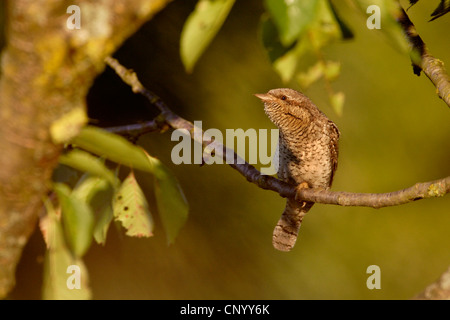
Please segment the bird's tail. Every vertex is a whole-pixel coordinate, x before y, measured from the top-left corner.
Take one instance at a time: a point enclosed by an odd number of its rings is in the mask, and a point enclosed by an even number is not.
[[[285,209],[274,230],[272,242],[275,249],[282,251],[290,251],[294,246],[296,242],[300,227],[304,216],[310,210],[314,203],[312,202],[298,202],[293,199],[288,199],[286,205]]]

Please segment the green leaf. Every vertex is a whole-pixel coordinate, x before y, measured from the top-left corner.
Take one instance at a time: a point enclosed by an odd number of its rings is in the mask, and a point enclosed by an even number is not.
[[[86,126],[81,131],[79,135],[73,139],[72,143],[83,149],[99,156],[104,157],[114,162],[118,163],[141,170],[152,173],[153,169],[147,157],[142,148],[134,145],[124,138],[120,136],[92,126]]]
[[[308,0],[310,1],[298,0],[283,1],[277,0],[265,0],[265,4],[277,27],[280,35],[281,42],[285,47],[289,46],[298,39],[301,34],[305,31],[316,16],[316,11],[319,0]]]
[[[84,108],[79,107],[72,110],[51,124],[50,128],[50,132],[53,142],[57,144],[66,143],[71,139],[78,134],[82,127],[88,122],[88,118],[86,112]]]
[[[306,72],[302,72],[297,75],[297,80],[302,88],[305,89],[322,77],[324,74],[324,66],[322,62],[318,61],[316,64],[309,68]]]
[[[63,223],[64,225],[65,233],[72,250],[77,257],[80,257],[85,254],[91,243],[92,239],[92,233],[94,218],[90,206],[84,201],[80,199],[74,194],[73,194],[68,186],[57,182],[53,187],[58,197],[61,206]]]
[[[48,249],[45,255],[44,266],[43,289],[43,299],[52,300],[59,299],[64,300],[87,299],[91,299],[91,292],[88,283],[88,273],[82,260],[74,258],[67,247],[64,238],[64,233],[56,211],[48,199],[45,203],[47,210],[47,214],[40,223],[41,229],[45,229],[46,241]],[[80,287],[79,289],[73,288],[71,289],[68,285],[71,275],[68,271],[73,266],[78,267]]]
[[[318,4],[315,18],[309,26],[308,35],[311,42],[314,48],[319,49],[326,45],[334,40],[341,39],[343,35],[342,35],[340,26],[336,19],[331,7],[328,1],[324,0],[318,0]]]
[[[304,58],[307,54],[312,52],[312,48],[311,44],[307,38],[304,38],[296,43],[295,47],[289,51],[284,55],[276,60],[273,64],[274,69],[275,69],[281,78],[283,82],[289,82],[294,76],[298,70],[300,61]]]
[[[102,186],[97,187],[97,191],[92,197],[89,202],[96,217],[96,221],[93,232],[93,235],[96,242],[104,245],[106,242],[107,233],[111,222],[113,218],[112,199],[113,199],[114,191],[105,181],[101,182]]]
[[[329,97],[330,101],[330,102],[335,112],[340,116],[341,116],[343,112],[343,108],[345,99],[345,94],[342,92],[338,92],[333,94]]]
[[[327,61],[324,66],[324,75],[327,80],[332,81],[336,79],[339,75],[341,70],[341,66],[340,62],[328,61]]]
[[[273,66],[284,82],[290,81],[302,68],[301,63],[304,65],[309,58],[317,55],[321,48],[333,40],[341,38],[342,36],[341,30],[330,5],[327,0],[315,0],[314,3],[314,10],[309,10],[303,9],[307,16],[306,20],[296,21],[292,21],[292,24],[297,23],[301,24],[301,31],[297,36],[295,45],[287,52],[278,58],[273,62]],[[300,75],[300,79],[311,84],[314,77],[319,78],[317,72],[320,69],[311,70],[311,74]],[[285,1],[266,0],[271,6],[278,7],[287,7]],[[279,31],[282,39],[282,31]],[[301,10],[300,5],[297,10]],[[281,52],[279,48],[277,52]]]
[[[390,45],[397,50],[402,53],[409,53],[409,45],[407,40],[400,25],[397,21],[397,19],[400,15],[399,11],[401,8],[397,1],[387,0],[358,0],[355,1],[364,17],[367,18],[368,16],[366,12],[367,8],[371,5],[376,5],[380,8],[381,28],[380,30]]]
[[[97,243],[101,244],[105,244],[108,229],[113,217],[112,207],[111,203],[114,194],[114,190],[110,184],[106,179],[96,176],[91,176],[86,174],[74,190],[73,194],[80,199],[88,204],[94,214],[96,222],[94,226],[93,235]]]
[[[340,63],[331,61],[317,61],[316,64],[311,67],[305,72],[298,73],[296,78],[302,88],[306,88],[319,79],[324,77],[327,82],[335,79],[339,75],[340,71]],[[335,93],[329,93],[331,103],[334,109],[339,115],[342,113],[343,105],[343,100],[344,96],[343,93],[333,94]],[[330,91],[332,87],[328,87]]]
[[[113,203],[113,212],[115,219],[121,222],[123,227],[128,230],[125,235],[139,237],[148,237],[152,236],[153,226],[153,222],[146,199],[141,189],[136,180],[133,171],[128,176],[124,181],[114,196]]]
[[[78,170],[83,172],[87,172],[92,174],[103,178],[109,182],[113,187],[118,187],[120,182],[114,175],[105,165],[100,159],[84,151],[78,149],[74,149],[68,153],[61,155],[59,161],[60,163]]]
[[[94,127],[86,126],[73,141],[77,146],[88,151],[116,162],[151,173],[155,176],[155,191],[157,195],[157,204],[163,225],[166,231],[169,244],[173,242],[178,232],[187,219],[188,207],[186,200],[176,180],[166,167],[157,159],[148,155],[143,149],[132,144],[125,139],[119,136]],[[138,193],[142,193],[133,175],[127,183],[124,181],[117,192],[125,188],[126,194],[129,196],[135,193],[133,197],[139,203],[148,211],[148,207],[143,196]],[[142,226],[137,231],[134,229],[128,233],[136,235],[150,236],[153,228],[153,221],[147,222],[144,220],[140,222]],[[132,223],[126,219],[126,213],[120,211],[120,207],[116,193],[113,202],[113,211],[115,217],[120,216],[123,221],[124,218],[126,226]],[[149,220],[151,218],[150,213],[148,213]],[[123,205],[122,208],[126,207],[128,205]]]
[[[263,15],[261,19],[260,26],[260,37],[263,45],[268,55],[270,60],[272,63],[285,54],[294,47],[292,46],[286,48],[281,42],[278,31],[273,21],[269,15]]]
[[[235,1],[236,0],[199,0],[193,13],[188,18],[182,30],[180,45],[180,56],[187,72],[192,72],[193,69],[197,61],[215,36],[224,22],[230,11]]]
[[[153,163],[155,168],[155,195],[159,214],[164,228],[166,232],[168,244],[172,244],[174,241],[180,230],[187,220],[189,208],[185,197],[181,189],[177,180],[165,165],[155,158],[148,156]]]
[[[338,25],[340,29],[343,39],[353,39],[354,37],[354,35],[352,31],[348,26],[340,17],[332,1],[328,0],[328,3],[332,13],[333,13],[334,18]]]

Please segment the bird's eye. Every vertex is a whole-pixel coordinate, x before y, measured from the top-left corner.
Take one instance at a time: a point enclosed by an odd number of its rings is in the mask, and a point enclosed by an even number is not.
[[[287,98],[287,97],[283,95],[281,98],[281,100],[286,100]]]

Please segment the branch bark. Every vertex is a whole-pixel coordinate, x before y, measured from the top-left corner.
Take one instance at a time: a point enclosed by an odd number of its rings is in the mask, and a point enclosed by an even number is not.
[[[432,56],[423,40],[419,35],[414,25],[403,8],[398,3],[399,9],[399,16],[397,19],[404,32],[411,47],[411,57],[415,74],[420,75],[421,70],[429,78],[436,88],[440,98],[450,107],[450,78],[446,70],[442,61]]]
[[[440,197],[450,192],[450,176],[448,177],[429,182],[417,183],[415,185],[405,189],[388,193],[361,193],[339,192],[334,192],[326,190],[322,190],[302,189],[297,192],[296,198],[299,200],[306,200],[324,204],[331,204],[343,206],[359,206],[377,208],[400,205],[423,199],[435,197]]]
[[[422,292],[417,295],[414,299],[419,300],[450,300],[450,266],[440,277],[439,279],[425,288]]]
[[[104,69],[104,58],[109,55],[130,35],[170,0],[88,0],[80,2],[81,16],[81,30],[66,28],[66,22],[69,16],[66,12],[68,4],[57,0],[15,0],[8,3],[7,22],[7,42],[2,55],[0,87],[0,164],[0,298],[5,297],[15,283],[14,275],[22,250],[35,226],[39,211],[49,186],[52,172],[57,163],[62,146],[52,142],[49,129],[54,122],[75,109],[85,110],[85,97],[96,75]]]
[[[223,150],[222,156],[225,161],[227,156],[231,154],[235,161],[230,166],[236,170],[248,180],[263,189],[271,190],[277,192],[281,197],[294,198],[298,201],[310,201],[318,203],[345,206],[362,206],[376,208],[400,205],[414,201],[427,198],[443,196],[450,192],[450,177],[443,178],[438,180],[422,183],[418,183],[413,186],[406,189],[388,193],[361,193],[337,192],[328,190],[310,189],[301,189],[297,191],[295,186],[289,184],[277,179],[274,177],[261,174],[256,168],[243,160],[233,151],[222,145],[218,148]],[[209,145],[213,141],[202,139],[203,135],[194,135],[194,125],[171,111],[169,107],[157,96],[143,86],[134,72],[125,68],[114,58],[109,57],[104,60],[110,67],[115,70],[121,79],[132,88],[133,92],[144,95],[147,99],[161,111],[160,122],[163,118],[169,126],[174,129],[184,129],[191,133],[191,138],[205,146]],[[147,129],[157,129],[161,126],[157,126],[153,120],[146,124],[140,124]],[[128,126],[116,127],[112,130],[117,133],[127,133]]]

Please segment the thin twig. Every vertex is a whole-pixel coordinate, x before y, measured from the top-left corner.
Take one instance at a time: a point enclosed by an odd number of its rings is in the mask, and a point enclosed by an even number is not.
[[[403,8],[398,3],[399,9],[399,16],[397,19],[405,34],[407,39],[411,46],[412,52],[411,56],[415,74],[420,75],[420,71],[423,71],[426,76],[431,80],[435,87],[440,98],[450,107],[450,78],[446,70],[442,61],[432,56],[421,37],[418,34],[414,25]]]
[[[226,161],[230,154],[235,161],[229,165],[236,170],[250,182],[254,183],[260,188],[277,192],[280,196],[290,198],[295,198],[299,201],[302,200],[325,204],[331,204],[343,206],[363,206],[377,208],[399,205],[426,198],[443,196],[450,192],[450,177],[445,178],[434,181],[422,183],[418,183],[411,187],[406,189],[388,193],[362,193],[336,192],[328,190],[312,189],[302,189],[297,192],[296,187],[271,176],[264,175],[253,166],[241,159],[235,152],[216,142],[217,149],[223,149],[221,156]],[[165,120],[168,125],[174,129],[186,129],[190,134],[192,139],[200,143],[205,147],[211,143],[209,139],[204,139],[203,132],[197,127],[195,131],[201,134],[194,134],[194,125],[171,111],[169,107],[158,97],[147,89],[142,85],[133,71],[125,68],[116,60],[110,57],[105,60],[110,67],[114,69],[124,82],[131,86],[133,92],[142,94],[148,98],[152,104],[156,105],[161,112],[160,116]]]
[[[123,125],[121,126],[110,127],[104,128],[106,130],[112,133],[123,134],[137,135],[141,135],[145,134],[149,132],[154,132],[160,129],[159,125],[158,124],[155,120],[151,120],[151,121],[140,123]]]

